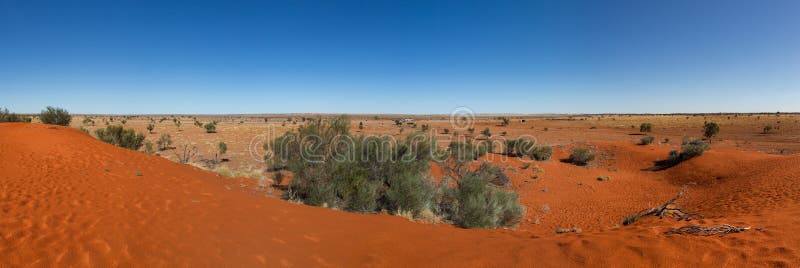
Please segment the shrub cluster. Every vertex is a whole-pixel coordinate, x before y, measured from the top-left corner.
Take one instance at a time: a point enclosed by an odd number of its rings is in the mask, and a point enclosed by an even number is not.
[[[65,109],[49,106],[39,114],[39,118],[41,122],[45,124],[49,124],[67,126],[69,125],[71,120],[71,115]]]
[[[264,149],[271,149],[273,170],[285,169],[295,174],[288,187],[285,198],[299,200],[309,205],[332,207],[354,212],[369,213],[384,211],[401,214],[409,214],[416,218],[428,213],[433,213],[444,219],[468,228],[478,227],[487,228],[512,226],[520,221],[525,210],[519,205],[516,194],[504,192],[498,185],[508,185],[508,178],[498,169],[485,165],[473,172],[469,172],[457,180],[456,187],[445,182],[437,186],[427,174],[430,161],[443,157],[471,161],[486,153],[488,146],[459,142],[452,142],[447,151],[436,150],[436,140],[419,132],[408,135],[405,140],[396,141],[388,136],[353,137],[350,133],[350,122],[347,117],[342,116],[327,120],[314,120],[271,141]]]
[[[642,123],[640,126],[640,132],[652,132],[652,127],[654,126],[650,123]]]
[[[655,137],[651,136],[645,136],[647,137],[642,137],[639,144],[642,145],[647,145],[651,144],[655,141]]]
[[[206,131],[206,133],[216,133],[216,122],[209,122],[204,125],[204,127]]]
[[[531,149],[528,153],[529,157],[534,160],[540,161],[544,161],[548,160],[552,157],[553,153],[553,150],[551,146],[545,145],[538,145],[531,148]]]
[[[595,159],[595,155],[590,149],[582,147],[577,147],[572,149],[569,159],[570,162],[576,165],[583,166],[587,164]]]
[[[142,133],[137,133],[132,129],[126,129],[122,126],[118,125],[112,125],[104,129],[99,129],[95,130],[95,134],[99,140],[111,144],[121,147],[130,149],[137,150],[142,147],[145,137]]]
[[[31,122],[31,118],[26,116],[21,116],[15,113],[9,112],[9,110],[5,108],[1,109],[0,110],[0,123],[5,122]]]

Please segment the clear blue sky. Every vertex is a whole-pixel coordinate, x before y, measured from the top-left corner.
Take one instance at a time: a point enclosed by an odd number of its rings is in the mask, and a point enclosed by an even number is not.
[[[448,113],[457,106],[467,106],[480,113],[601,113],[736,112],[800,112],[800,1],[518,1],[343,1],[173,1],[0,1],[0,105],[18,112],[37,112],[47,105],[61,106],[75,113],[279,113],[302,112],[351,113]]]

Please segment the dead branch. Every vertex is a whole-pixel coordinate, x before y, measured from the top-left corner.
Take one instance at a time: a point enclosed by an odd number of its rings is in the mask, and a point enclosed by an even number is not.
[[[686,234],[702,236],[711,236],[716,235],[723,236],[727,234],[733,233],[737,233],[746,231],[750,229],[750,227],[737,227],[727,224],[721,225],[723,226],[706,227],[694,225],[689,225],[685,226],[675,229],[668,230],[663,234]]]
[[[657,207],[643,210],[624,219],[623,221],[623,225],[627,225],[632,223],[642,217],[649,216],[657,216],[660,218],[667,216],[680,220],[684,220],[688,221],[694,219],[703,219],[701,215],[688,212],[677,207],[676,203],[685,193],[688,186],[684,185],[676,196],[663,204]]]

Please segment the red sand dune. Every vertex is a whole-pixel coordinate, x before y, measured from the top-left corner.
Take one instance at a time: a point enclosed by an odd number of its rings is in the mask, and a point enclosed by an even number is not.
[[[432,225],[416,223],[391,215],[362,215],[290,203],[224,187],[226,180],[215,174],[158,157],[107,145],[75,129],[34,124],[0,123],[0,266],[284,266],[288,267],[341,266],[632,266],[636,267],[711,266],[800,266],[800,206],[800,155],[781,156],[742,152],[721,148],[662,172],[643,171],[670,148],[637,146],[620,143],[598,144],[599,149],[615,156],[603,166],[587,169],[553,161],[537,163],[544,171],[542,178],[530,183],[531,169],[508,172],[528,209],[528,220],[517,230],[466,230],[443,224]],[[623,216],[671,198],[684,183],[693,183],[681,207],[710,217],[694,223],[706,225],[731,224],[760,228],[722,237],[663,235],[664,230],[686,224],[668,219],[646,218],[631,226],[612,228]],[[584,228],[584,233],[556,235],[553,231],[556,226],[569,224]],[[547,215],[539,212],[543,203],[553,208]],[[603,183],[593,179],[602,174],[613,178]],[[531,219],[541,216],[542,224],[532,224]],[[564,157],[566,150],[558,150],[556,157]]]

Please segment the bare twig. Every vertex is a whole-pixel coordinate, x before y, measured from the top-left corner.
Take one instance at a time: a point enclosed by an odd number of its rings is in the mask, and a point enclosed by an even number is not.
[[[660,218],[667,216],[680,220],[684,220],[688,221],[694,219],[703,219],[701,215],[688,212],[677,207],[676,203],[685,193],[688,186],[684,185],[676,196],[663,204],[657,207],[646,209],[627,217],[623,221],[623,225],[627,225],[632,223],[642,217],[649,216],[657,216]]]
[[[750,229],[750,227],[737,227],[725,224],[721,226],[703,227],[704,226],[690,225],[684,226],[676,229],[672,229],[665,232],[665,234],[686,234],[704,236],[711,236],[716,235],[723,236],[727,234],[733,233],[737,233],[746,231]]]

